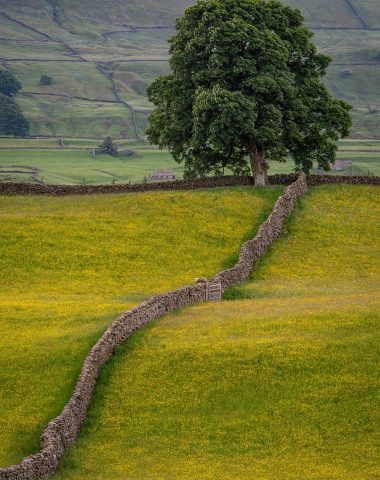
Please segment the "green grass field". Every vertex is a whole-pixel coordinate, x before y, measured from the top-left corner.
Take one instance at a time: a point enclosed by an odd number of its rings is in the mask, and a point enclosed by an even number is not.
[[[380,302],[379,290],[380,268],[379,191],[377,187],[330,186],[312,190],[287,224],[285,237],[277,242],[255,272],[250,283],[227,293],[230,300],[219,304],[205,304],[167,316],[140,332],[122,348],[102,373],[87,423],[77,445],[71,451],[56,478],[61,480],[110,479],[229,479],[288,480],[297,478],[312,480],[372,480],[380,475],[379,397],[380,385],[378,373]]]
[[[53,184],[85,184],[140,183],[159,169],[169,169],[173,171],[179,180],[183,175],[183,166],[176,163],[167,151],[160,151],[155,147],[139,141],[118,139],[116,142],[121,152],[131,150],[135,151],[135,156],[127,156],[122,153],[117,157],[98,155],[94,159],[91,149],[99,146],[101,139],[92,139],[70,138],[63,138],[65,148],[59,148],[59,138],[20,139],[0,138],[0,181],[12,180],[17,181],[40,181]],[[372,140],[345,140],[340,143],[337,158],[351,160],[353,165],[353,169],[343,173],[380,175],[380,141]],[[290,160],[286,163],[270,162],[269,174],[288,173],[293,171],[294,165]]]
[[[281,190],[278,186],[265,189],[239,188],[189,192],[164,192],[141,194],[57,198],[19,197],[0,197],[0,267],[1,275],[0,310],[0,467],[21,461],[22,457],[38,450],[38,440],[45,424],[58,414],[70,396],[85,356],[105,328],[120,314],[153,294],[166,291],[193,282],[195,277],[210,276],[236,259],[242,241],[253,233],[268,214]]]
[[[129,157],[121,155],[115,158],[107,155],[97,155],[94,160],[91,150],[78,150],[63,149],[59,150],[0,150],[0,166],[10,168],[0,168],[0,177],[6,179],[10,176],[15,180],[30,181],[31,174],[9,173],[2,175],[2,170],[19,172],[23,170],[22,166],[27,166],[38,169],[38,178],[46,183],[59,184],[79,184],[83,183],[90,184],[133,183],[142,183],[144,179],[159,169],[169,169],[176,173],[178,179],[183,177],[182,167],[175,163],[171,156],[166,152],[148,149],[138,149],[135,156]]]

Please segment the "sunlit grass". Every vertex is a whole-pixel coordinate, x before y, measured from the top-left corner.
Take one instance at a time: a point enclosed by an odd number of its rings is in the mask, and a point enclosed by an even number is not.
[[[224,303],[220,305],[202,305],[179,315],[171,315],[134,339],[105,370],[86,429],[63,466],[58,479],[171,479],[218,478],[239,480],[243,478],[266,479],[368,479],[378,471],[379,446],[377,433],[378,411],[378,381],[376,367],[379,351],[379,300],[373,296],[347,299],[336,304],[330,299],[325,303],[306,298],[301,307],[289,299],[273,302],[262,300]],[[367,302],[358,307],[358,300]]]
[[[151,295],[193,282],[196,276],[210,276],[235,259],[243,240],[253,233],[269,212],[281,189],[275,187],[268,189],[244,188],[190,192],[162,192],[142,194],[55,198],[51,197],[0,197],[0,426],[0,466],[20,461],[22,457],[38,449],[38,440],[44,425],[59,412],[69,397],[85,356],[100,334],[117,315]]]
[[[248,297],[242,300],[202,305],[166,316],[136,335],[108,365],[102,375],[84,432],[66,460],[56,478],[62,480],[112,479],[159,480],[225,479],[292,480],[296,479],[329,480],[369,480],[379,477],[380,439],[378,426],[380,419],[378,362],[380,341],[379,190],[375,187],[330,186],[312,190],[287,224],[286,236],[278,241],[260,265],[249,284],[229,292],[229,296]]]

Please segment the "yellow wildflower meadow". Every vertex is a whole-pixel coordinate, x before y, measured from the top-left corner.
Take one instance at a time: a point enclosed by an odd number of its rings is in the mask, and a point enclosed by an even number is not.
[[[22,457],[38,450],[40,435],[45,424],[60,412],[70,395],[85,356],[102,332],[117,315],[151,295],[193,282],[196,276],[210,276],[235,259],[244,238],[251,236],[269,212],[281,189],[273,186],[270,190],[243,188],[187,192],[156,192],[140,194],[58,198],[50,197],[0,197],[0,467],[21,461]]]
[[[107,366],[102,375],[85,429],[57,475],[57,480],[192,480],[196,479],[251,480],[368,480],[380,477],[380,417],[378,364],[380,339],[379,251],[380,227],[379,218],[380,190],[375,187],[330,186],[311,190],[288,223],[285,237],[276,243],[254,274],[252,282],[228,293],[229,298],[247,297],[239,300],[205,304],[168,315],[136,334]]]

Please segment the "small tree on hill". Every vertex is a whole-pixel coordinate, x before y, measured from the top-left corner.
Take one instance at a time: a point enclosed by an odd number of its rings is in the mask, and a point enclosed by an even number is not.
[[[43,86],[48,86],[53,84],[53,78],[47,75],[41,75],[40,80],[40,84]]]
[[[117,147],[114,143],[112,138],[108,136],[104,139],[102,143],[99,147],[97,151],[100,153],[107,154],[113,156],[117,156],[118,152],[118,148]]]
[[[25,117],[24,117],[20,108],[15,102],[14,100],[4,95],[0,94],[0,134],[7,135],[11,135],[23,137],[27,135],[30,127],[29,123]]]
[[[177,32],[170,41],[170,59],[171,73],[154,81],[148,89],[149,100],[157,107],[149,118],[150,124],[147,134],[150,141],[169,149],[178,163],[184,162],[186,176],[192,176],[223,173],[226,167],[236,174],[247,170],[246,158],[248,154],[256,184],[267,184],[268,159],[282,161],[289,155],[294,159],[297,171],[308,172],[315,162],[326,170],[335,159],[336,141],[341,137],[347,136],[351,125],[350,106],[342,101],[333,99],[321,81],[331,60],[319,53],[311,42],[312,33],[304,26],[301,13],[276,1],[252,0],[201,0],[186,10],[184,18],[177,20]]]
[[[22,86],[21,82],[10,72],[8,70],[0,69],[0,93],[6,96],[10,97],[15,95],[21,90]]]

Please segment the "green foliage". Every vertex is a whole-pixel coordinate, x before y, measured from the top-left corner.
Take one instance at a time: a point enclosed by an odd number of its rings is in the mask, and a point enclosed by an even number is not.
[[[149,118],[148,138],[162,147],[168,147],[177,162],[184,162],[187,175],[192,176],[212,173],[219,174],[225,165],[238,174],[246,170],[244,156],[249,153],[252,169],[258,183],[266,183],[267,160],[283,161],[288,153],[295,161],[297,170],[309,171],[315,161],[326,170],[335,158],[337,139],[348,135],[351,122],[349,112],[351,108],[347,103],[333,99],[321,80],[330,61],[328,57],[319,53],[311,41],[312,34],[303,24],[301,12],[275,1],[253,0],[209,0],[200,2],[186,10],[184,17],[177,21],[177,32],[170,41],[171,73],[154,81],[148,89],[149,100],[157,107]]]
[[[18,93],[22,87],[21,82],[10,72],[8,70],[0,69],[0,93],[6,96],[10,97]]]
[[[98,150],[99,153],[113,156],[117,156],[118,152],[118,148],[114,143],[112,138],[108,136],[107,136],[99,147]]]
[[[5,135],[11,135],[23,137],[27,135],[29,130],[29,123],[22,113],[20,108],[13,99],[6,96],[0,93],[0,134]]]
[[[49,76],[44,74],[45,75],[41,75],[40,80],[40,84],[43,86],[48,86],[53,84],[53,78]]]

